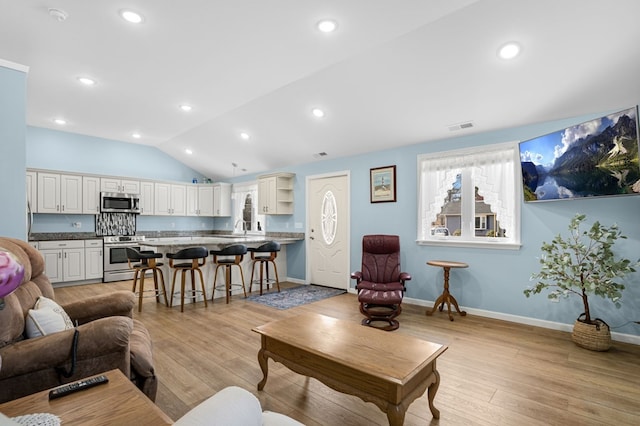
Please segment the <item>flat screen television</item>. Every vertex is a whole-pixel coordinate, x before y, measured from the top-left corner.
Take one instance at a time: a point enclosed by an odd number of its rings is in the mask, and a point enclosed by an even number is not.
[[[528,202],[583,198],[588,197],[631,195],[640,195],[640,177],[638,129],[638,106],[566,128],[562,130],[519,143],[524,199]]]

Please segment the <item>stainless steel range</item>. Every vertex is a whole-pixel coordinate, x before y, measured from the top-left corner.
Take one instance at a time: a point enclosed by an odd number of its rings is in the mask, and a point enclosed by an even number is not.
[[[128,267],[128,260],[126,250],[127,247],[132,247],[140,250],[140,242],[146,240],[144,236],[131,235],[133,236],[104,236],[104,259],[103,282],[113,282],[133,279],[134,272]]]

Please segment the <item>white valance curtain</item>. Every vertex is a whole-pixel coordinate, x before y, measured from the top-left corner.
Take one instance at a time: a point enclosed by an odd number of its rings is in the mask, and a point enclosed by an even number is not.
[[[472,180],[478,188],[479,195],[483,196],[486,203],[490,205],[493,212],[497,214],[501,228],[505,229],[507,235],[514,235],[516,226],[514,194],[516,194],[516,165],[518,161],[517,145],[512,144],[503,144],[472,151],[455,151],[422,157],[419,166],[419,180],[421,228],[420,232],[423,238],[429,235],[431,226],[444,205],[447,194],[456,180],[456,176],[464,170],[470,170],[472,174]]]

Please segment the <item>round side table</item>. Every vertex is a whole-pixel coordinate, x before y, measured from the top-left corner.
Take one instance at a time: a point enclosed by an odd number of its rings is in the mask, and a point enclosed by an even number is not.
[[[437,298],[431,311],[427,311],[425,315],[432,315],[438,308],[442,312],[446,302],[449,319],[453,321],[451,309],[452,302],[457,312],[462,316],[466,316],[466,311],[461,311],[455,298],[449,293],[449,274],[451,268],[467,268],[468,264],[462,262],[438,260],[432,260],[425,262],[429,265],[437,267],[442,267],[444,271],[444,292]]]

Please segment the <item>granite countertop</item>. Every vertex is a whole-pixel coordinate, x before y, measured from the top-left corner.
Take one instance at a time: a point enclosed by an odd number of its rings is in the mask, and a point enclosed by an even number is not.
[[[160,241],[146,240],[140,243],[141,246],[146,246],[155,247],[161,249],[172,249],[199,246],[204,246],[210,249],[221,249],[236,244],[244,244],[250,247],[257,247],[262,244],[269,241],[276,241],[283,245],[294,243],[301,240],[301,238],[293,237],[288,237],[256,236],[250,235],[245,237],[241,236],[221,236],[199,237],[192,237],[189,241],[181,238],[174,239],[164,238]]]
[[[283,244],[288,244],[303,240],[305,237],[304,233],[282,232],[269,232],[265,235],[249,235],[245,236],[233,235],[223,231],[147,231],[138,233],[135,235],[143,235],[148,239],[162,238],[164,241],[146,241],[144,242],[157,247],[174,245],[206,245],[211,244],[228,245],[242,243],[249,245],[254,245],[269,241],[277,241]],[[29,241],[83,240],[102,239],[104,236],[99,236],[92,232],[58,232],[56,233],[34,233],[29,237]],[[169,238],[176,238],[172,243]]]

